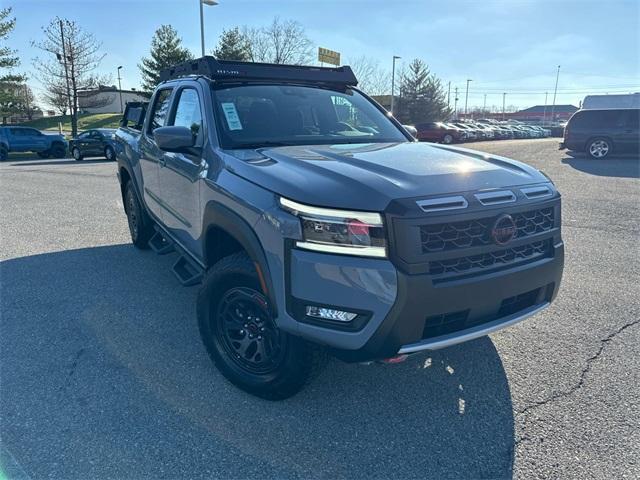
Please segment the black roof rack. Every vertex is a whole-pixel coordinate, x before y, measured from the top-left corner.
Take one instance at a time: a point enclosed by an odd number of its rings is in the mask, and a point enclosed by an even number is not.
[[[280,80],[356,86],[358,82],[353,72],[349,66],[331,68],[312,66],[303,66],[218,60],[210,55],[178,64],[172,67],[160,70],[160,81],[165,81],[190,75],[201,75],[217,81],[236,81],[259,80],[267,81]]]

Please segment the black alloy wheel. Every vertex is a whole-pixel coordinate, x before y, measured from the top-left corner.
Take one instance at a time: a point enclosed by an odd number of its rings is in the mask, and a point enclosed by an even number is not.
[[[230,359],[240,368],[250,374],[259,375],[267,375],[277,370],[280,366],[284,357],[286,338],[275,325],[267,306],[267,301],[263,294],[249,287],[235,287],[225,292],[218,305],[216,317],[217,329],[221,332],[220,339],[222,346]]]

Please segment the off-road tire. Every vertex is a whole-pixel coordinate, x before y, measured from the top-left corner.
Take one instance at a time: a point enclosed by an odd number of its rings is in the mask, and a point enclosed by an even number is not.
[[[124,200],[124,207],[127,218],[132,241],[135,246],[140,249],[149,249],[149,241],[155,232],[153,226],[153,222],[140,202],[136,193],[133,183],[130,181],[125,185]]]
[[[262,291],[255,266],[245,252],[238,252],[223,258],[206,272],[197,302],[198,323],[201,337],[211,359],[222,374],[232,383],[244,391],[267,400],[283,400],[296,394],[313,378],[319,373],[326,362],[327,356],[325,349],[299,338],[278,330],[272,318],[266,297]],[[258,302],[265,302],[262,312],[272,324],[281,339],[280,360],[272,369],[265,373],[255,373],[250,371],[249,367],[243,367],[240,355],[233,355],[225,345],[225,329],[220,326],[220,305],[231,293],[240,289],[251,293]]]

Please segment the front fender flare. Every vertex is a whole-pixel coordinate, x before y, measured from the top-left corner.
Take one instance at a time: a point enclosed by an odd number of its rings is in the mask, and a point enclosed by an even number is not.
[[[218,228],[224,231],[237,241],[244,249],[260,271],[258,272],[261,276],[267,291],[265,293],[269,300],[269,304],[272,312],[276,317],[277,313],[277,305],[271,275],[264,250],[261,243],[252,227],[239,215],[223,205],[213,201],[209,201],[204,208],[203,223],[203,235],[202,242],[204,263],[207,268],[211,266],[212,261],[208,257],[209,253],[206,248],[207,244],[207,236],[212,229]]]

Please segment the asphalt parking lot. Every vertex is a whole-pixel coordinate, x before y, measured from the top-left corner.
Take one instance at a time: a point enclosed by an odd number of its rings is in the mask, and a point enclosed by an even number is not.
[[[435,478],[640,478],[640,355],[640,247],[640,159],[614,158],[598,161],[557,151],[557,138],[476,143],[464,146],[503,155],[532,164],[552,177],[563,195],[563,233],[566,245],[566,267],[559,298],[547,311],[511,328],[476,341],[412,358],[401,365],[349,365],[334,361],[309,388],[285,402],[266,402],[247,395],[228,384],[212,365],[199,339],[195,318],[196,288],[182,288],[169,269],[174,258],[136,250],[130,245],[113,163],[98,160],[79,163],[68,160],[10,160],[0,164],[0,303],[0,422],[2,470],[7,478]]]

